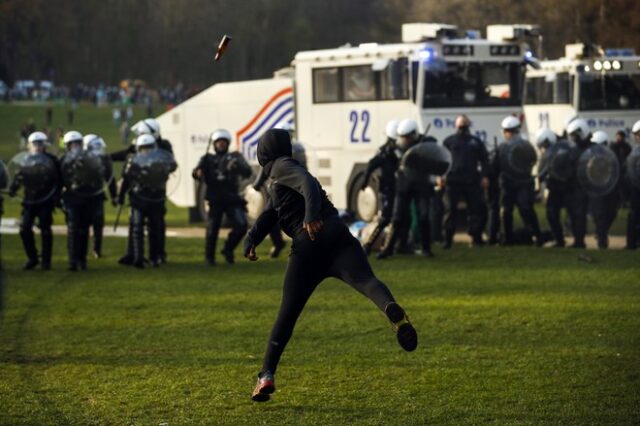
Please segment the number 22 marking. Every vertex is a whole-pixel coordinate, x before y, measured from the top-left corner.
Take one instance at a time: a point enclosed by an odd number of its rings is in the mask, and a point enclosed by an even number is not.
[[[363,110],[359,115],[357,111],[352,110],[349,115],[349,121],[352,123],[350,135],[350,142],[353,143],[359,143],[357,142],[368,143],[372,141],[367,135],[367,133],[370,121],[370,114],[368,110]],[[357,134],[356,134],[359,120],[362,122],[362,130],[359,138]]]

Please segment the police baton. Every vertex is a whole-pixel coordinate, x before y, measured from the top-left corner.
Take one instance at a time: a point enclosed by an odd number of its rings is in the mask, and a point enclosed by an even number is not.
[[[120,205],[117,212],[116,219],[114,224],[113,231],[115,232],[119,224],[119,222],[123,207],[124,207],[124,204],[120,204]]]
[[[427,136],[429,132],[431,127],[431,123],[429,123],[426,128],[424,134],[423,132],[423,137],[426,137]]]

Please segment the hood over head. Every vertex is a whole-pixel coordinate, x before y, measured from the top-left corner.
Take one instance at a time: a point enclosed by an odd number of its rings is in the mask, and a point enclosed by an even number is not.
[[[281,129],[270,129],[264,133],[260,139],[257,150],[257,157],[259,164],[264,168],[278,158],[283,157],[292,157],[292,145],[290,135],[288,131]]]

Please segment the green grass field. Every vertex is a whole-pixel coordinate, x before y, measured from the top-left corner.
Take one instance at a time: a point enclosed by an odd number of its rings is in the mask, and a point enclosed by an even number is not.
[[[574,424],[640,424],[640,289],[638,253],[622,251],[592,252],[594,263],[580,262],[576,250],[489,247],[475,250],[459,246],[448,252],[437,250],[434,260],[400,257],[385,262],[372,260],[373,267],[407,309],[421,336],[418,351],[405,354],[397,345],[391,329],[374,305],[343,283],[328,279],[311,299],[284,354],[277,378],[278,390],[271,402],[260,405],[249,400],[268,334],[278,306],[285,260],[264,260],[268,244],[260,247],[261,261],[209,268],[202,265],[202,240],[169,239],[170,264],[160,269],[132,270],[114,264],[125,245],[124,239],[107,238],[104,259],[90,262],[89,271],[77,274],[65,271],[64,237],[55,239],[54,271],[20,272],[24,256],[17,236],[3,236],[5,305],[0,327],[0,425],[116,425],[271,424],[275,425]]]

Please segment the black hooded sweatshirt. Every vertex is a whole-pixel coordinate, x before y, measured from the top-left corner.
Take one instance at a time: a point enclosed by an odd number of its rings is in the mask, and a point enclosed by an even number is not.
[[[260,139],[257,151],[258,162],[263,168],[264,174],[271,179],[268,205],[247,235],[248,244],[258,246],[278,220],[285,233],[293,239],[304,231],[303,224],[319,220],[326,220],[332,217],[337,217],[338,213],[319,183],[300,163],[292,158],[292,147],[289,132],[279,129],[270,129]]]

